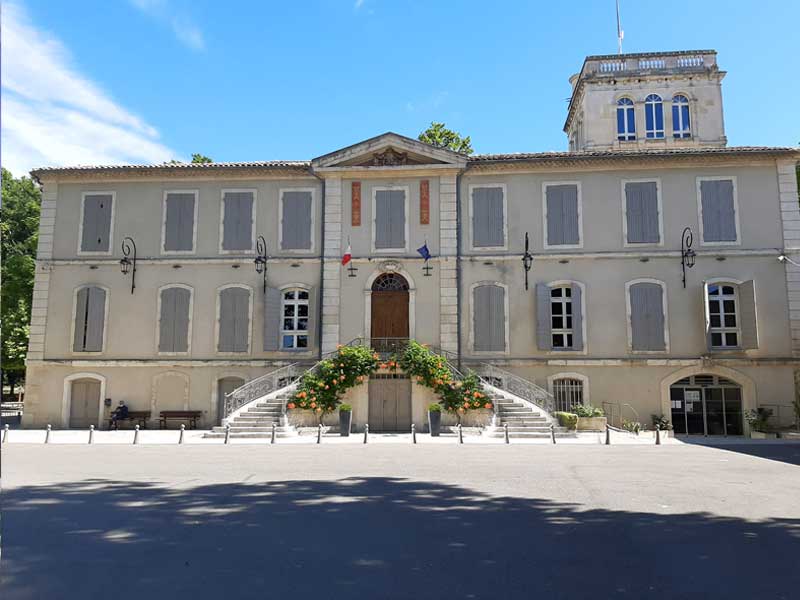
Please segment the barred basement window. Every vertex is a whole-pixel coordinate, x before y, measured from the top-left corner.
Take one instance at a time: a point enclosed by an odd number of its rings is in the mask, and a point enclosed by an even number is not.
[[[570,286],[564,287],[556,287],[551,289],[551,325],[552,349],[569,349],[573,347],[573,329],[572,290]]]
[[[309,305],[309,291],[300,289],[284,291],[282,295],[282,348],[287,349],[304,349],[308,347]]]
[[[553,380],[552,391],[555,401],[555,406],[557,411],[571,412],[575,406],[583,404],[583,383],[581,380],[572,378],[561,378]]]

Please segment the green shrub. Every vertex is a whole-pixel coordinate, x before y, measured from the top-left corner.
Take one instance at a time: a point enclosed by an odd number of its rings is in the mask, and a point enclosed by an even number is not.
[[[631,421],[623,419],[622,424],[622,428],[628,431],[633,433],[638,434],[642,428],[641,423],[635,421]]]
[[[339,405],[339,411],[342,412],[352,412],[352,406],[348,404],[344,403],[343,403]]]
[[[757,409],[752,409],[745,411],[744,416],[752,430],[759,432],[766,432],[769,428],[769,418],[773,415],[773,410],[762,407],[758,407]]]
[[[654,429],[658,429],[664,431],[668,431],[672,429],[672,425],[669,419],[665,415],[660,415],[652,414],[651,418]]]
[[[565,412],[555,412],[554,415],[557,419],[560,426],[564,427],[570,430],[576,429],[578,417],[578,415],[573,413]]]
[[[600,417],[604,416],[604,411],[600,408],[589,405],[584,405],[580,404],[573,407],[573,412],[579,417]]]
[[[433,403],[428,406],[428,412],[441,412],[442,408],[440,404],[436,403]]]

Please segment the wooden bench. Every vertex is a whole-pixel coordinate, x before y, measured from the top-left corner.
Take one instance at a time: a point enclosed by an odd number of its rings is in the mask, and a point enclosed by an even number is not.
[[[109,429],[117,430],[120,422],[123,421],[138,422],[141,428],[146,428],[147,422],[150,418],[151,414],[150,411],[130,411],[130,409],[126,418],[115,421],[112,416],[109,419]]]
[[[170,410],[160,412],[159,425],[161,429],[165,429],[167,425],[168,420],[189,422],[189,429],[196,429],[198,420],[202,415],[202,411]]]

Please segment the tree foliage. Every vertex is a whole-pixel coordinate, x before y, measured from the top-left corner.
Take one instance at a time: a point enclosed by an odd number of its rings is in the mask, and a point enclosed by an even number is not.
[[[213,161],[210,157],[197,153],[193,153],[191,163],[195,164],[202,163],[213,163]]]
[[[2,294],[0,298],[0,318],[2,322],[1,342],[2,348],[2,366],[4,374],[12,381],[17,380],[23,370],[27,349],[35,266],[41,198],[40,190],[29,177],[14,178],[8,170],[2,168],[2,204],[0,208],[1,260]]]
[[[419,134],[418,139],[423,142],[434,146],[451,150],[460,153],[468,155],[473,153],[473,149],[471,145],[471,140],[469,136],[463,137],[457,132],[447,128],[444,123],[438,122],[432,122],[430,126],[424,131]]]

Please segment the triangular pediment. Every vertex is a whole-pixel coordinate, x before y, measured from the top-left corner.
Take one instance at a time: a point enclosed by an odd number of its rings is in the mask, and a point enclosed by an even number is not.
[[[394,133],[389,132],[319,157],[312,160],[312,166],[316,169],[354,167],[358,168],[367,167],[379,168],[400,167],[415,167],[429,165],[452,166],[456,168],[463,167],[466,162],[466,156],[449,150],[440,148]]]

